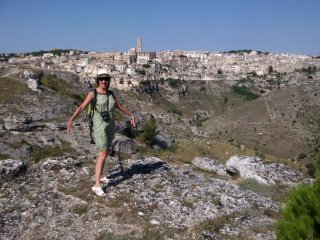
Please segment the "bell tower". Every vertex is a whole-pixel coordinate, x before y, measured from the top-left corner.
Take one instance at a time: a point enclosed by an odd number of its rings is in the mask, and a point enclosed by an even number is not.
[[[137,53],[141,53],[142,51],[142,41],[140,35],[139,36],[137,42]]]

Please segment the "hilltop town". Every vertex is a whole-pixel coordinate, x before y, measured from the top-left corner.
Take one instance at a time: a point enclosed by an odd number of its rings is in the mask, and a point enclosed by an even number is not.
[[[82,82],[88,82],[92,81],[98,70],[104,68],[115,78],[114,84],[117,89],[129,89],[134,86],[138,86],[140,81],[151,80],[171,79],[188,80],[222,81],[229,85],[232,85],[240,80],[250,77],[260,77],[259,85],[261,89],[281,79],[281,83],[288,81],[292,78],[292,73],[305,72],[304,77],[313,78],[307,74],[315,73],[316,69],[320,67],[320,58],[299,54],[271,53],[249,50],[244,50],[224,52],[188,51],[182,51],[175,50],[155,52],[155,51],[143,51],[141,37],[138,37],[136,48],[131,48],[126,52],[88,52],[73,50],[61,52],[57,49],[39,54],[20,54],[8,55],[4,54],[0,55],[0,61],[2,65],[9,64],[9,65],[24,66],[52,70],[65,71],[77,74]]]

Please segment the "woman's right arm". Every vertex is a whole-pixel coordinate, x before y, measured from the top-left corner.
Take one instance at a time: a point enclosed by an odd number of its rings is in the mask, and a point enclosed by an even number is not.
[[[87,96],[85,100],[82,103],[75,111],[69,120],[67,124],[67,133],[70,134],[72,129],[73,122],[77,117],[85,108],[92,100],[94,97],[94,93],[91,91],[90,91]]]

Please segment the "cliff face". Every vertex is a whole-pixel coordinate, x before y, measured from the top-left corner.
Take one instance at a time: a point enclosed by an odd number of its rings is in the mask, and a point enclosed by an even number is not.
[[[56,73],[54,78],[47,77],[33,83],[32,90],[28,86],[28,79],[19,76],[24,72],[18,69],[1,70],[0,89],[2,105],[0,113],[0,229],[0,239],[203,239],[275,239],[274,228],[279,215],[279,206],[287,192],[287,187],[298,183],[304,178],[303,169],[298,164],[292,163],[288,166],[249,156],[253,152],[243,146],[236,150],[243,156],[233,156],[229,150],[224,149],[219,153],[209,148],[220,138],[205,138],[206,143],[201,142],[193,133],[201,131],[209,136],[213,133],[209,129],[212,120],[219,127],[216,116],[225,116],[248,104],[236,95],[223,95],[232,93],[221,87],[217,93],[210,86],[210,95],[205,95],[209,88],[208,84],[192,82],[182,96],[180,90],[167,88],[166,92],[163,87],[152,95],[141,92],[137,95],[129,92],[116,93],[124,96],[125,104],[136,112],[140,112],[139,119],[143,122],[145,116],[151,113],[156,116],[159,132],[158,141],[175,146],[170,150],[152,150],[143,143],[139,137],[132,139],[125,136],[125,121],[118,120],[118,132],[112,148],[116,151],[121,150],[121,159],[117,155],[108,157],[105,170],[111,181],[103,187],[108,196],[100,198],[92,193],[91,188],[94,183],[94,163],[96,156],[96,149],[90,143],[88,124],[82,114],[76,122],[71,136],[66,134],[66,122],[87,91],[86,87],[79,84],[76,76],[65,73]],[[179,149],[179,137],[190,143],[187,147]],[[313,103],[312,108],[317,110],[315,95],[307,101]],[[304,111],[304,115],[316,116],[308,111]],[[277,108],[281,116],[282,108],[273,106],[272,109]],[[272,103],[266,98],[258,101]],[[231,145],[242,139],[237,137]],[[296,103],[297,109],[302,106]]]

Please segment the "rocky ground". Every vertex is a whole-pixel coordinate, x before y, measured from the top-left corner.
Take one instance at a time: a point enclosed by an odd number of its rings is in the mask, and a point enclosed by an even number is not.
[[[224,131],[232,129],[238,134],[238,126],[245,124],[245,117],[241,117],[237,126],[232,125],[234,116],[248,111],[252,105],[266,102],[271,105],[270,95],[249,104],[240,97],[231,93],[229,88],[221,83],[215,84],[190,82],[189,93],[182,97],[179,89],[160,90],[153,92],[148,89],[117,93],[124,97],[126,106],[134,110],[142,123],[151,113],[156,117],[159,132],[152,150],[138,137],[133,139],[128,137],[126,121],[118,116],[116,137],[113,143],[114,152],[123,152],[121,160],[118,155],[108,157],[105,173],[112,181],[104,187],[107,197],[98,197],[91,192],[94,181],[94,162],[96,151],[90,142],[88,125],[84,117],[80,117],[75,124],[72,135],[66,135],[66,122],[87,90],[73,74],[49,71],[44,74],[53,75],[59,78],[45,78],[41,84],[24,76],[25,69],[0,68],[0,93],[2,106],[0,116],[0,239],[227,239],[275,239],[275,228],[279,215],[279,209],[290,188],[305,178],[304,168],[296,162],[283,162],[276,155],[277,162],[272,162],[267,153],[255,152],[240,143],[241,138]],[[301,93],[312,91],[313,95],[307,99],[300,95],[298,100],[289,99],[284,106],[272,105],[271,112],[265,111],[265,115],[273,120],[282,119],[281,123],[289,125],[304,138],[317,137],[318,88],[312,89],[304,83]],[[288,105],[289,111],[300,110],[300,116],[280,118]],[[226,141],[229,147],[213,148],[216,140]],[[217,129],[208,130],[213,121],[222,133],[209,138]],[[258,128],[251,136],[258,140],[263,136],[258,134],[262,129]],[[182,138],[187,144],[179,144]],[[280,135],[273,131],[274,137]],[[231,151],[230,146],[236,149]]]
[[[93,173],[93,163],[83,158],[61,157],[47,159],[31,166],[20,160],[4,160],[0,162],[1,178],[0,213],[1,239],[186,239],[275,239],[274,230],[279,211],[279,206],[276,200],[264,195],[263,191],[259,194],[243,186],[239,186],[234,183],[234,178],[230,177],[226,168],[215,160],[206,158],[195,159],[194,164],[181,166],[169,164],[158,158],[152,157],[143,157],[136,153],[129,160],[119,162],[118,158],[108,158],[106,174],[112,181],[104,187],[107,197],[98,197],[92,193],[90,187],[94,184]],[[254,172],[261,177],[269,177],[268,174],[283,176],[282,179],[298,181],[302,178],[299,173],[284,166],[275,166],[266,171]],[[269,188],[268,185],[260,184],[256,182],[257,188]],[[285,168],[288,174],[281,174]],[[212,172],[216,174],[209,175],[204,172]],[[238,167],[233,163],[233,170]]]

